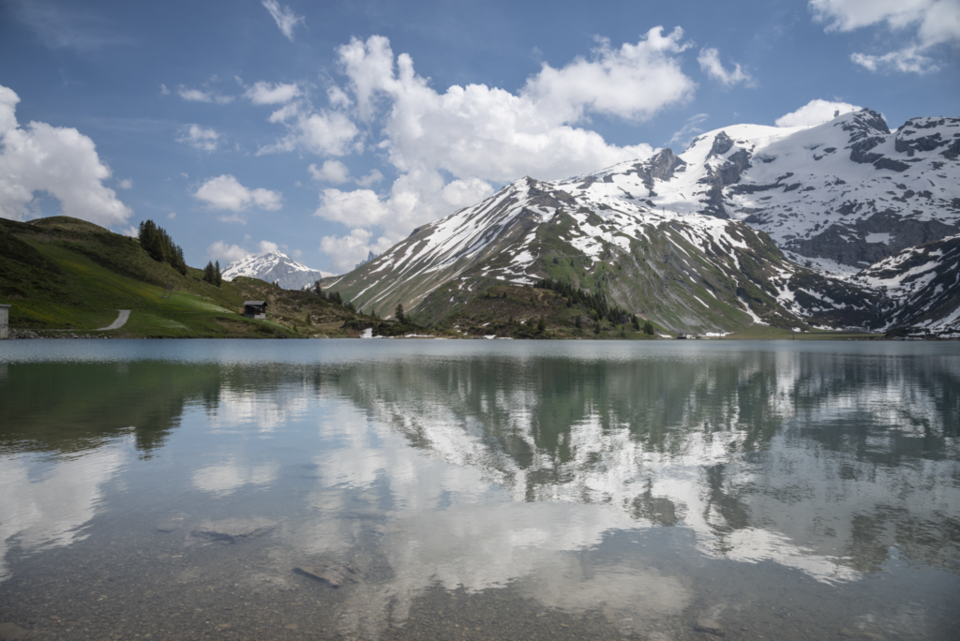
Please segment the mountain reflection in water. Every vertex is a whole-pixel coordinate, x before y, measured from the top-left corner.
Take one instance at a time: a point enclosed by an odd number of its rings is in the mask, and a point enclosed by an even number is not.
[[[188,523],[180,537],[191,551],[189,527],[209,514],[247,516],[268,512],[282,527],[270,540],[271,570],[243,578],[253,588],[291,584],[290,568],[320,558],[354,559],[371,578],[341,595],[339,628],[371,639],[406,621],[412,606],[434,585],[471,592],[499,588],[563,612],[601,611],[624,634],[664,634],[638,622],[678,616],[703,602],[696,566],[655,562],[639,545],[659,540],[701,563],[774,564],[838,589],[885,572],[901,562],[960,576],[960,350],[947,346],[734,344],[344,342],[248,343],[194,341],[166,350],[137,350],[45,355],[41,346],[1,350],[0,404],[5,414],[0,434],[0,578],[14,584],[25,553],[96,544],[107,513],[128,514],[133,530],[175,511]],[[615,552],[624,537],[646,534],[631,553]]]

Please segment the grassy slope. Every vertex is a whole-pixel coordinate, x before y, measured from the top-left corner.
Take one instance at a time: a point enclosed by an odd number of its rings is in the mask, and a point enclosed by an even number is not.
[[[136,240],[112,233],[93,224],[65,217],[51,217],[27,224],[0,219],[0,303],[10,304],[10,326],[15,329],[88,331],[107,326],[116,319],[119,308],[133,310],[125,327],[105,333],[116,336],[137,337],[282,337],[353,334],[340,329],[345,319],[356,316],[351,311],[309,293],[280,290],[262,281],[243,279],[217,287],[202,280],[202,270],[188,268],[186,276],[148,257]],[[244,300],[269,300],[267,320],[256,321],[239,315]]]

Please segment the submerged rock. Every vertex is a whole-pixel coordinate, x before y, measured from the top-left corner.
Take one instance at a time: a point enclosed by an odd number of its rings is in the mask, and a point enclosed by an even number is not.
[[[721,626],[714,620],[707,618],[699,618],[694,628],[695,630],[699,632],[707,633],[719,636],[725,636],[725,632]]]
[[[259,517],[251,518],[231,518],[215,521],[204,521],[192,533],[196,536],[225,543],[236,543],[240,541],[254,538],[264,535],[276,528],[277,524],[267,519]]]
[[[364,576],[362,572],[351,566],[329,561],[323,561],[310,566],[303,566],[294,568],[294,572],[305,575],[316,580],[326,583],[332,587],[337,588],[347,583],[358,583],[363,580]]]
[[[26,639],[30,635],[30,631],[21,627],[15,623],[9,622],[2,622],[0,625],[0,641],[10,641],[22,639]]]

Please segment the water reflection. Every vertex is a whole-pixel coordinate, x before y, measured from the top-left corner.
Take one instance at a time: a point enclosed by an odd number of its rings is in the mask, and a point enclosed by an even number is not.
[[[22,456],[0,456],[0,569],[0,582],[10,575],[5,561],[12,540],[24,550],[37,551],[52,547],[69,545],[85,538],[89,533],[82,528],[93,517],[103,498],[103,485],[117,473],[127,458],[122,448],[106,447],[81,458],[68,458],[39,467]]]
[[[109,504],[122,509],[134,500],[110,484],[152,488],[163,469],[163,494],[154,489],[158,504],[197,520],[210,510],[196,495],[228,500],[238,514],[267,509],[282,525],[273,558],[281,572],[315,558],[351,559],[376,578],[344,595],[344,631],[371,638],[406,618],[414,601],[433,585],[474,591],[508,587],[549,607],[579,612],[600,608],[610,620],[637,621],[678,614],[702,598],[687,566],[656,564],[654,553],[608,553],[620,533],[666,532],[668,545],[704,559],[745,564],[774,563],[826,584],[843,586],[904,560],[960,575],[960,365],[956,354],[892,354],[886,346],[839,349],[630,346],[628,351],[585,345],[482,349],[450,343],[421,358],[382,342],[353,359],[280,350],[253,362],[218,360],[217,347],[193,362],[130,359],[113,362],[7,362],[0,397],[6,414],[0,437],[0,552],[70,545],[95,532],[94,518]],[[656,637],[656,628],[630,630]]]
[[[825,580],[846,579],[880,568],[893,545],[930,564],[942,567],[956,562],[958,483],[956,428],[960,421],[958,366],[955,359],[912,359],[824,354],[757,352],[615,362],[542,359],[520,363],[507,360],[454,362],[433,368],[400,364],[354,367],[336,377],[336,389],[417,447],[458,467],[471,467],[519,501],[548,501],[615,506],[639,523],[693,528],[704,552],[738,560],[777,560]],[[388,474],[403,467],[384,462],[376,464]],[[403,480],[390,478],[395,493]],[[617,526],[607,518],[600,528]]]

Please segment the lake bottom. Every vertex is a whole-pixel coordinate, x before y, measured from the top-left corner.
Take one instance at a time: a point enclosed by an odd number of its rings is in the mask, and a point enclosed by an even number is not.
[[[533,563],[535,571],[495,588],[471,590],[440,585],[397,590],[403,582],[379,550],[383,533],[375,514],[356,518],[356,545],[335,557],[362,572],[362,580],[336,587],[294,571],[321,558],[282,544],[284,526],[257,538],[230,543],[207,541],[191,533],[199,519],[182,512],[163,512],[142,520],[101,516],[94,522],[98,537],[39,554],[8,555],[11,578],[0,584],[0,621],[15,621],[35,639],[377,639],[392,640],[427,639],[649,639],[655,641],[691,639],[956,639],[958,576],[893,560],[882,571],[852,584],[831,585],[774,562],[746,563],[710,558],[694,548],[694,533],[676,528],[606,532],[597,546]]]

